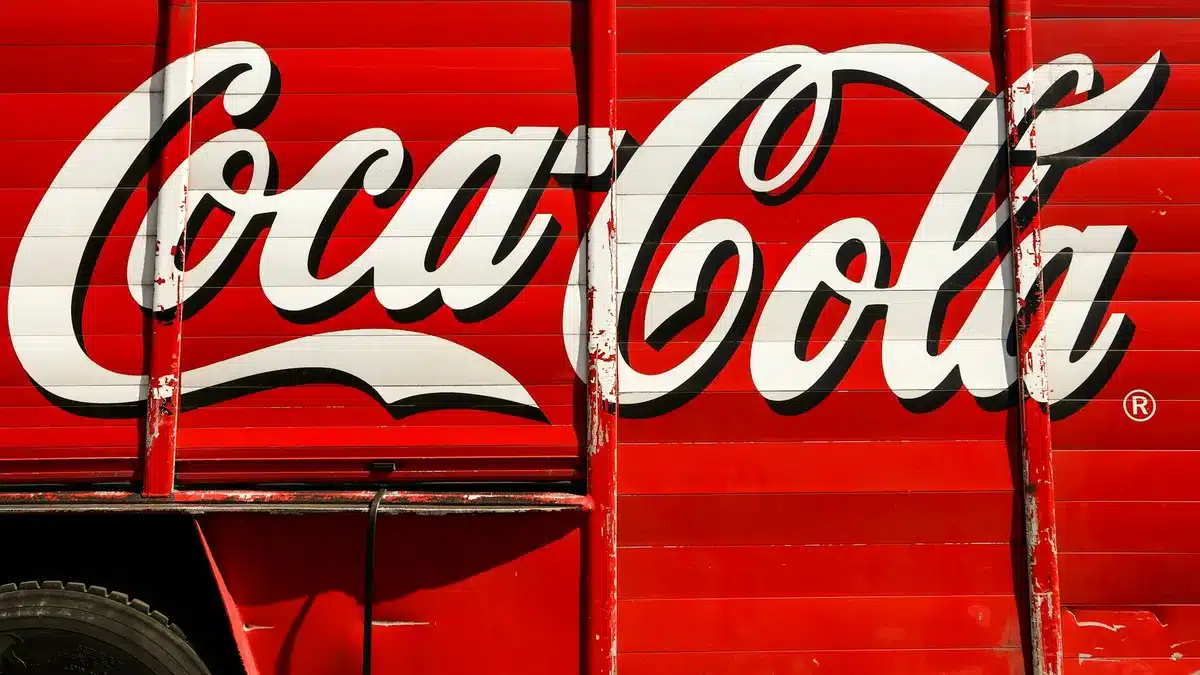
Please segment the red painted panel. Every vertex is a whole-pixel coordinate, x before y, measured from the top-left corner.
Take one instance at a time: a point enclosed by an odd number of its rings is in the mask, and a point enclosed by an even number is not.
[[[1042,63],[1074,51],[1087,54],[1091,60],[1097,63],[1125,64],[1142,63],[1158,49],[1168,52],[1172,62],[1194,64],[1200,61],[1196,36],[1200,35],[1200,21],[1174,18],[1147,18],[1133,21],[1119,17],[1110,17],[1083,20],[1035,19],[1033,27],[1036,37],[1033,42],[1035,62]]]
[[[1007,543],[973,545],[861,545],[630,547],[621,549],[620,596],[628,600],[655,599],[925,595],[996,595],[1013,593],[1012,551]]]
[[[626,675],[684,675],[701,672],[711,675],[775,675],[779,673],[856,675],[862,673],[970,673],[974,675],[1011,675],[1022,672],[1022,658],[1018,650],[988,649],[965,649],[919,650],[893,649],[887,650],[758,652],[626,653],[619,658],[620,672]]]
[[[460,673],[478,668],[497,673],[567,673],[579,663],[580,599],[580,514],[529,515],[416,517],[383,515],[379,519],[374,621],[373,673],[391,673],[404,668],[432,674]],[[244,630],[260,672],[296,675],[341,675],[361,671],[362,604],[366,517],[362,515],[212,515],[201,519],[203,530],[245,624]]]
[[[1055,469],[1059,493],[1059,541],[1064,619],[1065,673],[1192,673],[1196,668],[1192,644],[1199,636],[1190,603],[1195,603],[1195,486],[1186,479],[1193,461],[1190,425],[1196,365],[1190,357],[1196,345],[1188,326],[1194,313],[1189,267],[1174,264],[1191,258],[1200,245],[1178,227],[1198,200],[1190,185],[1200,151],[1184,142],[1174,124],[1197,108],[1198,90],[1192,35],[1200,25],[1194,4],[1153,1],[1136,5],[1106,2],[1089,4],[1036,0],[1034,54],[1040,62],[1071,51],[1081,51],[1102,66],[1104,71],[1120,78],[1160,48],[1172,66],[1162,98],[1124,145],[1064,179],[1048,212],[1059,221],[1127,223],[1137,240],[1124,271],[1132,286],[1116,289],[1109,313],[1126,313],[1134,327],[1128,349],[1112,376],[1084,411],[1054,424]],[[1156,400],[1154,416],[1143,420],[1123,401],[1140,389]]]
[[[1095,401],[1079,414],[1062,421],[1056,425],[1056,447],[1064,450],[1083,449],[1098,449],[1121,450],[1132,448],[1143,448],[1157,450],[1178,450],[1195,448],[1196,433],[1200,433],[1200,419],[1196,418],[1200,410],[1200,402],[1187,400],[1166,401],[1149,422],[1138,424],[1127,418],[1123,412],[1122,399],[1114,398]]]
[[[374,614],[374,673],[415,672],[446,675],[482,670],[491,673],[556,675],[577,670],[580,657],[579,634],[583,627],[579,596],[581,564],[580,515],[541,514],[520,516],[458,517],[384,516],[379,523],[377,603]]]
[[[1182,554],[1200,553],[1200,542],[1189,535],[1200,529],[1200,502],[1175,503],[1154,501],[1125,502],[1059,501],[1058,514],[1060,525],[1059,550],[1070,552],[1102,552],[1123,553],[1146,552]]]
[[[620,451],[621,491],[631,495],[817,492],[941,492],[954,490],[1001,491],[1013,489],[1006,444],[996,441],[948,444],[935,442],[811,443],[623,444]]]
[[[1112,0],[1105,0],[1088,3],[1080,3],[1069,0],[1038,0],[1034,5],[1034,16],[1041,18],[1102,18],[1106,17],[1132,19],[1161,18],[1194,18],[1200,15],[1195,5],[1188,0],[1152,0],[1148,2],[1133,4]]]
[[[1196,566],[1200,561],[1200,554],[1188,553],[1145,553],[1122,552],[1118,553],[1065,553],[1061,555],[1063,601],[1065,605],[1112,607],[1125,607],[1164,604],[1200,604],[1200,582],[1195,573]]]
[[[1068,674],[1077,673],[1104,675],[1192,675],[1200,664],[1200,659],[1189,659],[1169,657],[1160,658],[1112,659],[1089,657],[1078,658],[1066,664],[1063,671]]]
[[[289,516],[209,515],[200,521],[216,562],[245,623],[244,629],[260,673],[331,674],[361,672],[362,596],[364,587],[366,518],[362,514]]]
[[[987,6],[977,0],[906,0],[902,2],[891,3],[878,0],[835,0],[821,4],[830,7],[851,7],[864,6],[877,7],[900,6],[904,7],[949,6],[959,7],[972,6]],[[728,0],[617,0],[617,7],[707,7],[712,6],[724,8],[731,7]],[[757,0],[757,6],[767,7],[784,6],[796,6],[803,7],[813,5],[806,0]]]
[[[673,102],[685,98],[717,72],[737,61],[743,55],[723,51],[678,53],[653,51],[641,52],[623,49],[617,60],[618,89],[620,96],[618,104],[624,111],[643,106],[652,106],[669,110]],[[843,93],[845,97],[857,99],[855,108],[879,105],[878,99],[905,100],[907,95],[887,87],[868,83],[851,83]],[[939,53],[942,57],[986,79],[994,88],[995,80],[988,77],[994,67],[993,58],[985,48],[976,52],[962,51]],[[891,141],[898,142],[906,138],[920,138],[923,133],[944,133],[945,129],[932,126],[927,129],[906,129],[906,135],[885,134]],[[815,7],[812,3],[777,0],[777,4]],[[848,127],[837,132],[871,132],[867,127]],[[699,6],[706,3],[680,0],[680,4]],[[893,106],[890,111],[897,114],[904,114],[900,106]],[[903,2],[904,7],[918,7],[918,2]],[[876,6],[878,0],[863,0],[865,5]],[[855,115],[862,112],[848,109],[844,114]],[[966,5],[970,3],[955,1],[953,5]],[[835,3],[827,2],[821,5],[830,8]],[[718,4],[728,7],[727,0],[722,0]],[[849,43],[836,46],[846,47]]]
[[[950,492],[918,494],[886,493],[846,494],[826,493],[660,496],[624,496],[619,506],[626,520],[618,535],[623,546],[744,545],[911,543],[1002,543],[1011,540],[1014,496],[1006,492],[979,493]]]
[[[204,18],[198,29],[198,42],[204,45],[249,39],[266,48],[326,47],[566,47],[570,45],[571,3],[534,0],[490,1],[471,4],[471,11],[459,11],[438,0],[391,1],[387,2],[326,0],[288,3],[284,11],[275,3],[239,2],[205,3]]]
[[[159,37],[159,5],[141,0],[115,0],[101,4],[87,0],[56,0],[52,6],[37,0],[13,0],[4,3],[0,10],[0,44],[18,46],[70,46],[155,45]]]
[[[985,412],[965,393],[959,392],[935,413],[926,416],[914,415],[903,407],[891,391],[850,391],[838,393],[807,413],[805,421],[810,429],[801,439],[805,441],[929,441],[934,440],[983,441],[1003,439],[1009,424],[1004,416]],[[729,416],[760,430],[754,439],[768,442],[797,440],[795,430],[785,426],[767,426],[767,420],[778,421],[779,417],[764,402],[758,392],[743,391],[739,392],[717,392],[694,401],[687,413],[678,412],[650,422],[638,420],[624,423],[622,441],[633,443],[692,442],[736,442],[746,440],[741,429],[728,424]],[[874,417],[871,425],[852,425],[863,409],[871,409]],[[687,419],[686,424],[667,426],[665,422],[673,417]],[[860,367],[867,368],[865,358]]]
[[[37,94],[56,96],[67,94],[108,94],[123,95],[157,72],[154,42],[152,37],[147,43],[139,44],[90,45],[65,44],[33,45],[0,41],[0,60],[9,65],[0,76],[0,93]],[[78,117],[58,115],[54,120],[63,125],[94,123],[97,117]],[[22,120],[22,125],[36,125],[47,120],[28,118]],[[4,10],[10,10],[22,3],[5,3]],[[92,67],[80,68],[80,62],[86,62]],[[75,102],[83,103],[86,99],[78,98]],[[59,23],[63,17],[54,17]]]
[[[1014,306],[1006,237],[955,248],[1015,187],[985,104],[1023,64],[1002,48],[998,6],[977,0],[761,0],[618,0],[614,30],[595,25],[597,6],[563,0],[201,1],[197,34],[201,80],[232,64],[247,72],[203,84],[215,97],[172,140],[160,165],[120,180],[158,122],[164,77],[125,97],[182,53],[156,3],[11,0],[0,14],[0,214],[0,294],[10,313],[0,352],[0,477],[3,481],[135,478],[142,433],[149,273],[137,233],[146,212],[188,153],[186,190],[201,213],[186,247],[182,390],[178,477],[181,484],[376,481],[372,460],[397,461],[387,480],[556,480],[584,478],[588,404],[612,384],[620,418],[591,444],[619,448],[618,508],[620,623],[623,667],[634,672],[1020,672],[1023,583],[1019,440],[1027,436],[1008,392],[1021,368],[1006,344]],[[1064,601],[1130,612],[1195,600],[1193,523],[1196,358],[1197,157],[1200,86],[1194,6],[1174,0],[1127,5],[1036,0],[1030,44],[1038,63],[1080,52],[1092,110],[1038,119],[1038,144],[1071,146],[1043,166],[1041,227],[1049,233],[1115,234],[1074,244],[1066,278],[1050,284],[1048,373],[1062,536]],[[572,672],[583,651],[578,522],[539,530],[531,519],[487,528],[384,520],[387,575],[375,665],[390,672]],[[213,520],[215,546],[238,578],[264,672],[355,672],[361,522],[296,520],[276,528],[279,552],[323,536],[320,552],[356,549],[310,579],[274,574],[276,552],[237,551],[252,526]],[[1067,628],[1073,668],[1098,672],[1171,663],[1170,642],[1122,643],[1125,653],[1082,650],[1075,624]],[[569,315],[583,286],[597,312],[590,343],[618,353],[616,384],[577,374],[586,322]],[[586,229],[611,215],[618,280],[575,259]],[[1092,327],[1070,324],[1085,308],[1130,319],[1133,335],[1099,338],[1100,365],[1074,354],[1096,341]],[[788,196],[760,185],[787,167],[815,123],[808,177]],[[612,190],[607,138],[563,142],[582,123],[600,133],[614,119],[622,162]],[[1121,401],[1131,389],[1151,391],[1161,407],[1148,422],[1129,420]],[[824,283],[843,295],[819,314],[807,294]],[[610,74],[595,40],[612,35],[618,52]],[[591,186],[580,187],[581,147],[592,150]],[[1076,84],[1061,65],[1034,85]],[[167,231],[156,261],[167,267],[178,233]],[[93,133],[96,123],[119,104],[136,107]],[[504,253],[544,226],[541,246]],[[851,332],[841,322],[870,305],[869,318]],[[193,82],[178,62],[168,83]],[[261,97],[272,107],[233,118]],[[1162,48],[1167,64],[1138,69]],[[807,110],[776,104],[811,97]],[[1088,93],[1058,104],[1087,106]]]
[[[1143,672],[1135,662],[1143,659],[1176,661],[1200,657],[1196,647],[1200,644],[1200,617],[1195,606],[1163,605],[1121,609],[1109,609],[1069,608],[1064,611],[1064,642],[1067,655],[1072,661],[1096,659],[1133,659],[1126,672]]]
[[[843,649],[1014,647],[1020,631],[1017,607],[1012,597],[994,596],[796,599],[791,598],[749,599],[632,600],[621,602],[619,648],[626,652],[702,651],[765,651]]]
[[[798,43],[823,51],[859,44],[919,44],[926,49],[941,52],[986,51],[991,41],[989,10],[985,7],[888,7],[764,6],[754,12],[729,12],[726,7],[621,7],[618,11],[619,39],[618,48],[621,53],[749,53],[798,42],[795,26],[804,26],[804,35]],[[936,26],[955,26],[954,31],[938,30]],[[669,32],[662,30],[667,24],[673,28]]]
[[[1173,502],[1197,500],[1200,489],[1192,478],[1200,468],[1200,454],[1189,450],[1063,451],[1055,454],[1056,479],[1061,487],[1062,498],[1066,500],[1156,501]]]

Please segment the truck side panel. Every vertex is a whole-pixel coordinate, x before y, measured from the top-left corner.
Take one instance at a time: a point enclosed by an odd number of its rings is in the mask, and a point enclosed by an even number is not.
[[[1112,291],[1107,313],[1127,315],[1135,328],[1111,379],[1080,412],[1053,424],[1055,482],[1058,486],[1058,516],[1066,672],[1093,673],[1141,672],[1190,673],[1200,668],[1198,594],[1194,571],[1197,560],[1194,536],[1200,516],[1193,504],[1199,494],[1190,467],[1194,462],[1195,331],[1190,330],[1197,292],[1190,270],[1200,246],[1195,227],[1199,195],[1195,187],[1199,88],[1193,37],[1200,28],[1200,10],[1190,3],[1156,2],[1132,5],[1099,2],[1085,7],[1047,0],[1033,2],[1035,57],[1040,64],[1066,53],[1087,53],[1107,82],[1119,81],[1161,49],[1171,70],[1160,99],[1146,110],[1145,120],[1113,151],[1078,168],[1065,178],[1043,215],[1045,224],[1121,224],[1137,239],[1118,260],[1123,273]]]
[[[882,378],[883,324],[850,339],[861,349],[842,377],[817,384],[822,402],[766,405],[752,351],[793,338],[802,322],[765,329],[761,309],[754,327],[704,394],[680,408],[653,419],[620,421],[620,665],[625,675],[775,672],[969,672],[1003,674],[1022,671],[1022,533],[1013,486],[1013,415],[983,410],[949,382],[939,387],[950,399],[918,413],[904,408]],[[812,126],[821,127],[819,105],[841,110],[819,142],[826,153],[814,178],[790,201],[747,198],[738,163],[753,121],[733,124],[691,186],[662,237],[664,249],[718,216],[744,223],[759,251],[764,302],[804,307],[803,285],[781,279],[803,250],[837,246],[829,225],[850,218],[867,218],[892,252],[892,270],[882,272],[881,284],[895,284],[915,228],[963,140],[964,130],[913,97],[879,82],[848,82],[835,88],[813,87],[811,103],[773,148],[764,175],[783,171]],[[727,3],[622,2],[618,13],[618,124],[643,139],[683,99],[740,56],[798,43],[825,52],[864,44],[903,63],[905,44],[933,50],[996,88],[990,9],[985,1],[851,7],[780,2],[746,11]],[[636,364],[651,372],[676,362],[704,332],[690,329],[657,355],[639,344]],[[811,327],[816,336],[804,359],[847,339],[835,334],[847,310],[834,301]],[[742,95],[735,83],[707,96],[704,103],[732,105]],[[980,299],[978,289],[951,302],[950,312],[962,314]],[[730,297],[713,292],[708,302],[713,315]],[[860,257],[852,275],[876,277]],[[634,336],[643,318],[634,311]]]
[[[0,13],[0,278],[8,319],[0,367],[0,484],[55,489],[79,483],[137,489],[163,413],[178,421],[174,487],[187,491],[229,485],[289,490],[416,481],[582,483],[589,458],[589,367],[616,368],[618,664],[628,674],[799,672],[1027,672],[1036,630],[1062,631],[1064,673],[1189,672],[1199,668],[1193,468],[1196,287],[1187,276],[1197,252],[1198,10],[1182,0],[1125,5],[1034,0],[1029,34],[1034,70],[1025,74],[1002,21],[1015,4],[983,0],[760,0],[618,0],[614,22],[616,94],[595,80],[596,12],[572,0],[198,0],[188,22],[161,3],[10,0]],[[391,515],[380,520],[375,671],[574,673],[588,652],[583,518],[505,514],[427,520]],[[200,519],[262,672],[345,675],[361,660],[365,519],[358,515],[206,515]],[[1023,422],[1018,391],[1049,417],[1058,535],[1042,564],[1059,566],[1062,621],[1036,626],[1030,614]],[[615,251],[589,250],[584,235],[612,217]],[[182,331],[178,364],[162,356],[159,332]],[[1046,301],[1017,295],[1041,275]],[[587,260],[612,253],[615,270],[588,269]]]
[[[578,514],[530,514],[517,518],[503,514],[488,516],[382,516],[378,524],[372,662],[375,673],[403,671],[440,674],[471,672],[560,674],[580,669],[581,597],[580,518]],[[361,672],[366,519],[360,514],[290,516],[268,515],[209,515],[199,522],[239,612],[254,661],[260,672],[308,675]]]

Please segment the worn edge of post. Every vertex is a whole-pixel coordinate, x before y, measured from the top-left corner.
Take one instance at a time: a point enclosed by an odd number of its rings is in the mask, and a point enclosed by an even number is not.
[[[586,454],[588,491],[593,503],[587,529],[587,559],[584,579],[587,601],[585,644],[587,671],[590,675],[614,675],[617,670],[617,452],[617,322],[615,184],[618,167],[615,132],[616,0],[588,0],[587,60],[588,72],[585,166],[590,170],[599,156],[611,160],[607,183],[608,194],[595,214],[589,204],[589,226],[585,238],[586,264],[587,345],[587,443]],[[592,133],[597,126],[603,133]]]
[[[172,99],[171,93],[181,87],[187,92],[188,122],[183,131],[185,146],[180,171],[184,180],[178,203],[158,199],[156,209],[154,264],[149,344],[146,425],[143,460],[142,494],[146,497],[168,497],[174,492],[177,448],[178,419],[181,395],[181,356],[183,319],[184,263],[177,274],[174,260],[177,246],[180,259],[185,259],[184,238],[165,242],[161,236],[163,223],[174,222],[177,233],[186,231],[192,135],[191,119],[194,112],[194,87],[198,8],[196,0],[167,0],[163,5],[166,12],[164,50],[168,65],[175,58],[185,58],[184,81],[180,82],[169,75],[174,71],[165,68],[162,86],[162,116],[170,115],[166,102]],[[173,309],[170,313],[164,311],[169,301]]]
[[[1032,665],[1035,675],[1061,675],[1063,662],[1062,632],[1052,456],[1051,425],[1048,404],[1044,408],[1031,393],[1031,388],[1037,389],[1048,403],[1049,384],[1047,376],[1045,314],[1040,205],[1035,202],[1028,226],[1023,228],[1017,216],[1029,200],[1039,201],[1036,133],[1033,108],[1032,0],[1001,0],[1002,57],[1004,61],[1009,221],[1012,243],[1016,339],[1018,346],[1018,377],[1017,382],[1022,484],[1021,488],[1029,591],[1029,611]],[[1017,154],[1026,114],[1031,115],[1028,124],[1029,147],[1033,154],[1032,177],[1034,188],[1029,199],[1020,197]],[[1022,234],[1028,235],[1032,251],[1025,251]]]

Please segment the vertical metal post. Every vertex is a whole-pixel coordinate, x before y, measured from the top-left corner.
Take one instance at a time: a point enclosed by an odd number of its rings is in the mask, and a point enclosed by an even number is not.
[[[168,497],[174,489],[180,386],[181,362],[183,275],[176,267],[176,257],[184,260],[183,239],[160,236],[162,232],[177,233],[186,230],[187,208],[188,164],[191,146],[191,124],[182,133],[184,147],[170,146],[175,153],[182,151],[183,157],[175,157],[171,151],[164,153],[160,175],[178,158],[183,179],[182,190],[177,193],[160,192],[157,199],[152,297],[153,307],[149,340],[147,420],[143,464],[143,494],[148,497]],[[163,76],[163,102],[186,98],[191,106],[195,63],[190,57],[196,50],[196,0],[167,0],[159,49],[165,51],[167,63],[184,56],[189,56],[181,78]],[[162,105],[163,115],[169,114],[167,106]],[[178,71],[162,70],[167,74]]]
[[[593,167],[595,157],[611,157],[613,162],[608,197],[596,214],[589,208],[591,223],[586,236],[587,353],[588,357],[587,397],[587,487],[594,503],[587,529],[585,575],[587,610],[585,650],[589,675],[613,675],[616,671],[616,628],[617,426],[617,321],[615,196],[613,187],[616,171],[615,140],[616,0],[588,0],[588,90],[587,123],[586,166]]]
[[[1027,132],[1035,159],[1037,138],[1032,128],[1023,133],[1022,123],[1025,112],[1033,109],[1033,81],[1028,75],[1033,69],[1031,0],[1001,0],[1001,23],[1006,95],[1006,117],[1008,137],[1008,196],[1012,237],[1019,373],[1018,383],[1023,502],[1030,592],[1031,649],[1034,675],[1060,675],[1062,668],[1062,644],[1050,417],[1047,409],[1031,396],[1031,392],[1048,393],[1045,327],[1045,287],[1040,272],[1043,266],[1040,217],[1035,205],[1028,225],[1016,217],[1030,199],[1039,199],[1036,187],[1028,200],[1017,193],[1021,181],[1016,146]],[[1037,181],[1036,159],[1030,180]]]
[[[373,621],[377,549],[377,524],[379,507],[387,492],[386,488],[380,488],[376,493],[370,504],[368,511],[366,559],[364,593],[362,671],[362,675],[371,675],[372,669]]]

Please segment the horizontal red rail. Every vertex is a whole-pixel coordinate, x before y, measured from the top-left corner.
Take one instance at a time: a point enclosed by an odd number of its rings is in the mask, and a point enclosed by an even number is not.
[[[174,492],[168,499],[147,499],[136,493],[108,491],[44,492],[0,492],[0,512],[113,512],[170,511],[196,513],[215,511],[305,511],[366,512],[377,492],[364,490],[312,492],[256,490],[187,490]],[[592,501],[589,496],[557,492],[430,492],[399,490],[386,490],[380,504],[380,512],[429,513],[482,513],[548,511],[591,511]]]

